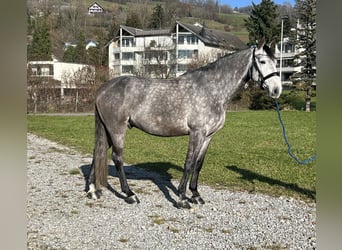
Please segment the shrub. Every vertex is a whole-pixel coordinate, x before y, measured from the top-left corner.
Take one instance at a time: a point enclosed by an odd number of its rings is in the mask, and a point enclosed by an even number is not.
[[[265,95],[264,91],[263,91],[257,90],[259,91],[255,91],[251,92],[250,104],[249,108],[253,110],[263,110],[274,109],[274,100],[272,99],[266,95]]]
[[[305,106],[305,101],[304,97],[301,92],[297,91],[291,91],[287,93],[283,93],[280,98],[279,101],[284,107],[288,107],[289,109],[304,110]]]

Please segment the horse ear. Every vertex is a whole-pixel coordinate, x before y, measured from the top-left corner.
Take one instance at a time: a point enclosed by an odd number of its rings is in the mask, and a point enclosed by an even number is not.
[[[263,48],[264,44],[265,46],[266,40],[264,36],[260,39],[260,40],[258,44],[258,47],[256,48],[260,49]]]
[[[272,48],[273,44],[274,44],[274,40],[273,40],[266,45],[270,48]]]
[[[275,49],[273,48],[277,43],[275,39],[272,39],[267,45],[271,50]]]

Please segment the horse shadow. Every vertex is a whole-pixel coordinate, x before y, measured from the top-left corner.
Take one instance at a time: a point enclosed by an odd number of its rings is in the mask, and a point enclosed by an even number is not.
[[[173,169],[177,171],[183,172],[183,168],[168,162],[150,162],[133,165],[125,166],[124,169],[126,176],[127,180],[149,180],[153,182],[159,189],[163,194],[168,201],[172,203],[174,207],[177,207],[177,201],[172,197],[171,192],[177,196],[178,196],[178,191],[171,181],[172,177],[168,172],[169,169]],[[91,167],[91,163],[86,165],[82,165],[80,168],[84,177],[85,185],[84,191],[87,192],[89,189],[89,176]],[[108,165],[108,176],[115,177],[119,180],[118,172],[117,171],[115,165]],[[113,193],[117,197],[124,200],[126,199],[126,196],[112,187],[109,183],[107,189]]]
[[[292,183],[288,183],[268,177],[254,172],[247,169],[240,168],[234,165],[230,166],[226,166],[227,169],[235,172],[241,175],[239,178],[246,180],[252,183],[254,183],[254,179],[255,180],[266,183],[270,185],[276,185],[295,192],[302,194],[307,197],[315,201],[316,201],[316,192],[313,190],[308,189],[299,187],[297,184]]]

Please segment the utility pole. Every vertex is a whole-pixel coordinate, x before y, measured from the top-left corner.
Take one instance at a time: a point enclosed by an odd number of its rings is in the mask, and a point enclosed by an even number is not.
[[[288,19],[288,16],[285,16],[281,17],[281,35],[280,48],[281,46],[280,51],[280,63],[279,72],[281,83],[282,81],[282,61],[283,45],[283,27],[284,19]]]

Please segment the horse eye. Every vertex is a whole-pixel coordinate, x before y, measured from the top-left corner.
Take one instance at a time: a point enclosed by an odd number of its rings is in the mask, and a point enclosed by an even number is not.
[[[263,61],[260,61],[261,64],[265,64],[267,62]]]

